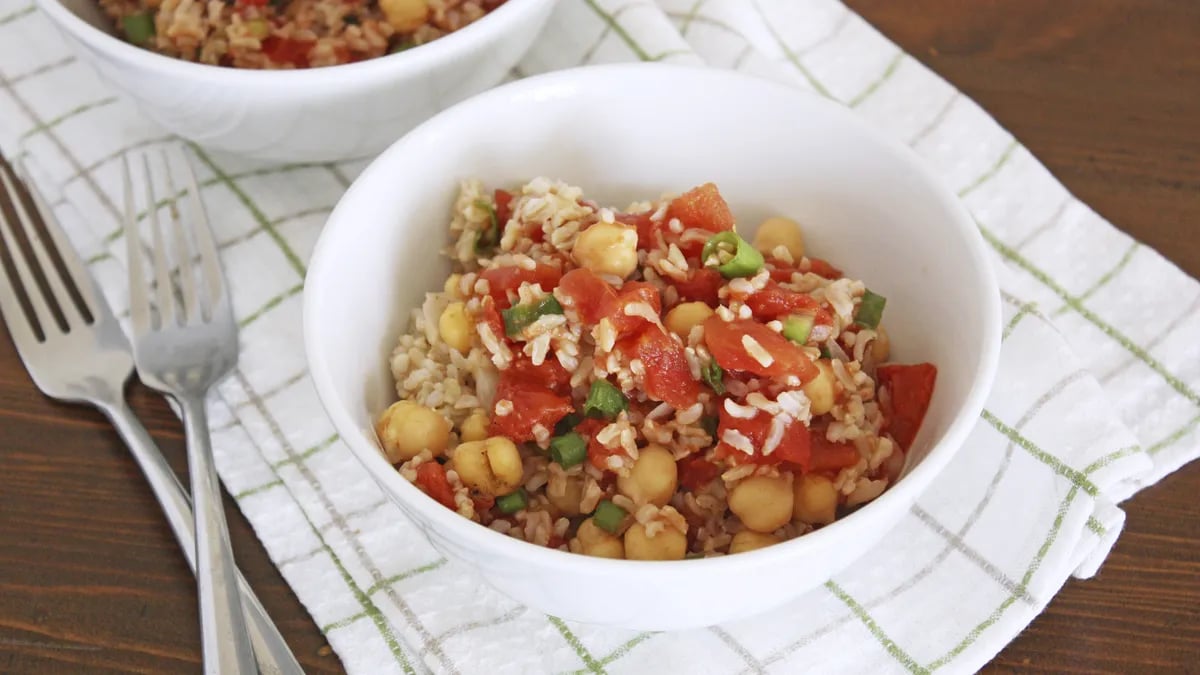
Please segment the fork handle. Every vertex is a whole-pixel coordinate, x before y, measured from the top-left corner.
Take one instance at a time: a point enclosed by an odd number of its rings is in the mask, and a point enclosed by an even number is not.
[[[109,419],[130,450],[146,478],[192,570],[196,572],[195,537],[194,519],[190,500],[182,485],[150,435],[129,407],[123,402],[102,405],[101,409]],[[262,675],[305,675],[303,670],[275,625],[247,582],[239,572],[236,577],[242,600],[242,606],[256,661]]]

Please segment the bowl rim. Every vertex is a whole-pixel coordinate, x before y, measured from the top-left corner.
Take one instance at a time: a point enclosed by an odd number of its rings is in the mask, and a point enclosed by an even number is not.
[[[195,62],[171,57],[132,44],[89,23],[66,7],[60,0],[35,0],[36,4],[57,24],[81,40],[126,62],[131,62],[162,75],[189,81],[199,80],[212,81],[227,85],[262,86],[304,85],[340,81],[352,76],[376,77],[381,75],[416,74],[443,60],[451,60],[467,51],[489,32],[494,33],[505,31],[494,18],[507,21],[506,25],[518,21],[537,5],[554,3],[558,0],[510,0],[470,24],[423,45],[408,50],[351,63],[309,68],[272,70],[236,68]]]
[[[546,567],[563,567],[602,574],[623,573],[654,574],[715,573],[771,566],[797,557],[799,551],[834,541],[846,528],[838,526],[866,514],[882,514],[889,509],[904,511],[960,450],[980,416],[998,368],[1002,327],[1000,291],[984,241],[965,206],[912,149],[891,138],[840,103],[805,90],[726,69],[659,63],[623,63],[576,67],[523,78],[478,94],[443,110],[395,141],[362,171],[332,211],[311,255],[303,296],[303,334],[310,375],[329,419],[360,463],[388,496],[415,510],[451,542]],[[313,349],[321,329],[317,319],[320,295],[309,291],[309,282],[337,269],[324,250],[330,247],[329,226],[345,217],[368,183],[373,183],[403,156],[414,138],[441,131],[469,109],[495,107],[510,99],[537,99],[537,91],[591,91],[616,81],[627,85],[631,78],[658,78],[677,83],[763,87],[825,109],[843,118],[885,150],[897,155],[924,182],[964,237],[976,283],[983,289],[983,342],[968,394],[961,401],[943,436],[903,478],[877,498],[831,524],[804,535],[774,545],[734,555],[672,561],[611,560],[551,549],[507,536],[446,509],[400,475],[335,396],[332,375],[323,355]],[[415,518],[419,530],[427,527]]]

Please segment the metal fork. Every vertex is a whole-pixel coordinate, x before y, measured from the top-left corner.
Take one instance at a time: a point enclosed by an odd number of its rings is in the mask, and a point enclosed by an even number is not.
[[[93,405],[106,415],[130,450],[146,478],[191,568],[196,570],[195,537],[190,499],[154,442],[124,400],[124,386],[134,369],[130,345],[106,300],[37,189],[21,180],[0,154],[0,306],[0,312],[25,367],[40,390],[53,399]],[[303,671],[247,582],[239,574],[237,579],[255,656],[262,673],[303,675]],[[15,240],[17,231],[22,232],[34,257],[28,259]],[[45,295],[34,277],[34,268],[40,268],[48,287]],[[13,283],[23,290],[31,313],[24,312]],[[66,325],[59,325],[52,316],[52,305],[57,305]],[[50,252],[56,252],[63,267],[54,266]],[[49,238],[49,246],[37,228],[39,221]],[[72,301],[72,288],[80,302]],[[7,249],[10,265],[2,254]]]
[[[142,155],[147,207],[152,232],[155,296],[153,316],[142,258],[143,254],[128,160],[123,158],[125,218],[134,360],[138,375],[145,384],[173,398],[181,408],[188,449],[188,463],[195,518],[199,604],[205,672],[214,674],[253,673],[254,665],[236,586],[235,568],[209,436],[205,398],[211,387],[230,373],[237,361],[237,329],[213,238],[191,166],[187,165],[191,233],[195,237],[202,283],[197,284],[192,248],[174,197],[176,193],[167,156],[163,152],[162,171],[167,183],[170,227],[178,269],[179,295],[176,299],[149,158]]]

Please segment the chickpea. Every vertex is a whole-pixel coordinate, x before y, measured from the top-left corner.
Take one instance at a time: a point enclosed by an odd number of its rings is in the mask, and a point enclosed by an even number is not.
[[[660,506],[665,506],[676,491],[678,474],[676,462],[672,454],[662,446],[650,445],[639,451],[639,455],[627,476],[619,476],[617,480],[618,490],[638,504],[650,503]]]
[[[615,223],[601,223],[594,224],[579,234],[573,249],[573,257],[579,265],[598,274],[605,274],[625,278],[634,272],[638,265],[637,247],[637,232],[635,228]]]
[[[455,448],[449,468],[453,468],[465,484],[491,496],[501,496],[511,493],[519,487],[523,478],[523,463],[516,445],[508,438],[496,436],[483,441],[473,441],[460,444]]]
[[[817,474],[807,474],[798,478],[794,484],[794,496],[793,519],[811,525],[822,525],[831,523],[835,520],[838,501],[838,495],[833,483],[828,477]]]
[[[686,342],[691,331],[695,326],[701,324],[715,313],[705,302],[695,301],[682,303],[671,309],[664,318],[664,324],[670,331],[680,336]]]
[[[388,460],[394,464],[406,461],[427,449],[435,456],[441,455],[445,450],[449,441],[450,423],[441,415],[429,408],[411,401],[397,401],[387,408],[376,423],[376,431]]]
[[[732,554],[745,552],[769,546],[780,542],[781,540],[773,534],[762,533],[751,530],[744,530],[734,535],[730,544],[728,552]]]
[[[546,494],[549,501],[559,512],[561,516],[573,517],[581,514],[580,507],[583,495],[584,479],[580,476],[569,476],[557,479],[552,476]],[[564,489],[561,495],[556,489],[558,481],[564,482]]]
[[[789,480],[785,477],[752,476],[735,485],[728,497],[729,508],[737,516],[748,529],[763,533],[770,533],[789,522],[793,514],[793,490]]]
[[[406,33],[414,31],[427,21],[429,10],[425,0],[380,0],[379,6],[389,24],[398,32]]]
[[[462,423],[459,436],[461,442],[479,441],[487,439],[488,429],[490,422],[486,413],[481,410],[476,410]]]
[[[671,527],[667,527],[658,531],[653,537],[648,537],[644,524],[636,523],[625,532],[624,543],[626,558],[633,560],[682,560],[686,554],[687,544],[686,535],[678,530]]]
[[[784,246],[790,253],[794,261],[798,261],[805,253],[805,246],[802,231],[798,223],[788,218],[782,217],[771,217],[762,222],[756,232],[753,241],[753,246],[762,253],[769,254],[778,246]]]
[[[596,526],[592,518],[588,518],[581,523],[577,531],[576,538],[583,554],[597,557],[619,559],[625,559],[625,549],[622,539]]]
[[[471,344],[471,336],[474,331],[465,309],[464,303],[460,302],[449,303],[442,312],[438,320],[438,331],[443,341],[452,348],[464,354],[470,350]]]
[[[443,290],[445,294],[452,298],[460,298],[460,287],[462,275],[457,273],[454,273],[449,276],[444,284]]]
[[[881,324],[876,329],[877,336],[872,342],[870,346],[871,355],[876,363],[882,363],[887,360],[890,354],[890,339],[886,331]]]
[[[803,386],[803,390],[810,402],[810,412],[815,416],[827,413],[833,408],[837,392],[838,384],[829,359],[822,358],[814,362],[818,369],[818,375]]]

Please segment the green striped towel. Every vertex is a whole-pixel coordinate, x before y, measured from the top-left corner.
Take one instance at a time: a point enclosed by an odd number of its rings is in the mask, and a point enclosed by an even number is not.
[[[513,77],[581,64],[642,59],[707,64],[773,78],[839,100],[915,149],[962,196],[994,252],[1007,312],[1001,366],[994,391],[966,447],[899,525],[867,557],[799,601],[770,614],[705,630],[651,634],[573,624],[529,610],[482,585],[469,569],[440,557],[370,482],[324,418],[306,373],[300,337],[300,296],[306,261],[325,217],[363,163],[267,166],[245,159],[196,150],[207,203],[213,213],[242,328],[241,364],[213,399],[213,431],[220,474],[281,571],[352,673],[757,672],[972,671],[987,662],[1040,611],[1069,576],[1088,577],[1097,570],[1122,528],[1124,515],[1115,505],[1200,453],[1200,285],[1075,200],[1023,147],[979,108],[834,0],[563,0],[544,36]],[[27,0],[0,0],[0,147],[25,158],[117,308],[125,307],[123,251],[117,217],[119,174],[115,160],[124,151],[172,141],[72,56]]]

